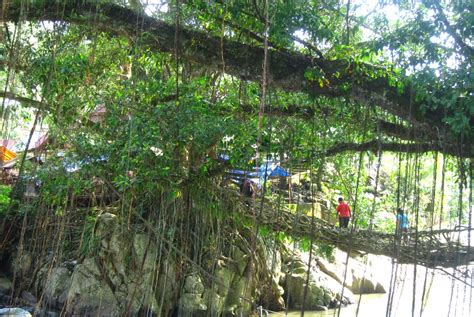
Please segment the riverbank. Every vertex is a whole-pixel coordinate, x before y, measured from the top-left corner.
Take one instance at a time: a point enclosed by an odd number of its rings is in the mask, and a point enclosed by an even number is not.
[[[391,316],[446,316],[469,317],[474,316],[473,293],[474,289],[463,282],[472,282],[470,278],[463,281],[457,279],[438,270],[429,270],[427,275],[424,267],[417,266],[417,279],[413,279],[415,267],[411,265],[399,265],[398,274],[393,291],[392,303],[389,308],[389,300],[390,292],[383,294],[365,294],[357,297],[355,303],[341,308],[340,315],[337,309],[329,309],[325,311],[305,311],[305,317],[323,317],[336,316],[343,317],[366,316],[376,317]],[[286,314],[281,312],[269,314],[273,316],[301,316],[301,311],[290,311]],[[472,273],[474,265],[468,268]],[[425,286],[425,275],[426,277],[426,289]]]

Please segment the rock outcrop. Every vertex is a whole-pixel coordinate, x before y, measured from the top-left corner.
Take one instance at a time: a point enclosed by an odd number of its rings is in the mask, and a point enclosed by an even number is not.
[[[338,283],[343,284],[355,294],[385,293],[388,282],[389,275],[380,275],[378,267],[390,268],[390,261],[386,258],[378,256],[367,255],[358,259],[349,256],[347,266],[347,274],[346,271],[346,263],[347,257],[346,253],[336,249],[335,254],[335,259],[331,262],[323,258],[318,258],[317,262],[320,269],[326,274],[335,279]],[[376,264],[372,263],[375,261],[379,262]],[[344,276],[346,277],[344,282]]]
[[[52,266],[51,262],[42,263],[35,276],[35,288],[28,298],[40,301],[36,306],[60,311],[68,315],[99,315],[116,316],[124,314],[156,314],[190,316],[222,315],[226,316],[247,315],[259,305],[271,310],[299,309],[303,306],[308,310],[324,310],[341,304],[346,305],[354,302],[353,294],[380,292],[384,291],[382,284],[370,273],[372,268],[352,259],[349,264],[344,290],[343,285],[345,252],[337,251],[333,262],[318,257],[314,258],[308,270],[308,254],[277,241],[268,242],[272,239],[247,239],[237,232],[232,233],[238,238],[223,252],[217,256],[211,253],[200,260],[201,265],[191,265],[180,258],[180,254],[171,252],[152,235],[141,231],[132,232],[123,228],[114,214],[104,213],[98,219],[95,225],[90,250],[83,258],[65,262],[60,265]],[[0,279],[0,291],[5,292],[11,288],[8,280]],[[24,277],[28,268],[23,265],[19,269]],[[22,257],[33,258],[25,252]]]

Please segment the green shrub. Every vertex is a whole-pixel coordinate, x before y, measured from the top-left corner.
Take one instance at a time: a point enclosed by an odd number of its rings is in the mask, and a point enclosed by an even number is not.
[[[10,197],[11,190],[11,186],[4,185],[0,185],[0,215],[3,215],[7,213],[8,207],[10,203],[11,198]]]

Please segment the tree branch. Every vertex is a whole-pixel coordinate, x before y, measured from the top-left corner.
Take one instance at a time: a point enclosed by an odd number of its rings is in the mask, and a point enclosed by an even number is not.
[[[383,120],[378,120],[375,124],[379,126],[380,131],[383,135],[397,138],[401,140],[412,141],[419,143],[428,143],[441,140],[440,133],[434,131],[430,128],[421,130],[415,130],[409,127],[403,125],[390,122]],[[323,107],[316,111],[313,107],[301,106],[294,104],[289,104],[282,108],[271,108],[266,114],[267,116],[284,117],[295,117],[304,120],[313,120],[315,116],[321,115],[322,112],[325,115],[331,115],[332,109]],[[254,106],[248,104],[244,104],[239,107],[239,113],[251,116],[258,113],[258,109]],[[454,147],[456,140],[448,139],[444,139],[442,143],[448,145],[448,147]]]
[[[432,143],[383,143],[385,142],[379,143],[376,139],[365,143],[340,143],[322,152],[322,155],[331,156],[345,152],[351,152],[370,151],[376,153],[380,147],[381,151],[393,152],[416,153],[423,153],[433,151],[441,152],[455,156],[462,157],[472,157],[473,153],[470,152],[469,149],[457,147],[452,145],[440,147],[439,145]]]
[[[4,91],[0,92],[0,98],[3,98],[17,101],[23,104],[36,108],[40,108],[44,106],[45,104],[39,101],[29,98],[25,97],[9,92],[2,92]]]
[[[457,45],[458,45],[465,55],[472,57],[474,54],[474,48],[469,45],[465,43],[461,36],[458,34],[454,28],[449,22],[443,10],[439,1],[432,1],[433,6],[434,6],[436,11],[438,12],[437,16],[443,23],[445,27],[446,32],[451,35],[454,39]]]

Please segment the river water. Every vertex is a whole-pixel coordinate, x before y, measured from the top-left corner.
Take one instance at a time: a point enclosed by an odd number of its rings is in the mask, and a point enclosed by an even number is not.
[[[474,289],[462,282],[442,272],[429,270],[427,277],[425,301],[422,306],[422,301],[425,277],[425,268],[417,266],[416,282],[414,286],[414,266],[410,265],[400,265],[399,268],[393,293],[393,302],[390,315],[386,315],[387,311],[388,294],[375,294],[359,296],[355,295],[355,303],[342,308],[339,316],[344,317],[354,316],[367,317],[389,316],[394,317],[416,316],[439,317],[437,316],[474,317]],[[306,311],[303,316],[314,317],[338,316],[338,309],[331,309],[326,311]],[[301,311],[289,312],[286,316],[301,316]],[[472,285],[472,278],[459,277],[460,279]],[[271,314],[272,317],[285,316],[284,312]],[[360,298],[360,308],[357,314],[357,307]],[[413,308],[413,298],[416,299]],[[447,270],[448,273],[452,273],[452,270]],[[469,272],[473,272],[472,266]],[[412,289],[416,289],[415,293]],[[414,312],[412,315],[412,308]]]

